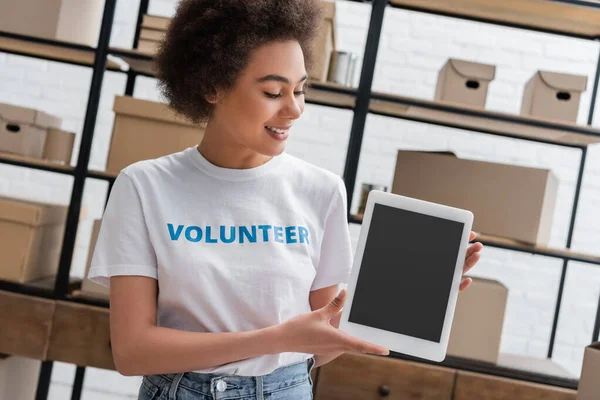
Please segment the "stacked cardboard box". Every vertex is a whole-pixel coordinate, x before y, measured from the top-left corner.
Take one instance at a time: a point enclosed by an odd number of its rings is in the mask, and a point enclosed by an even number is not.
[[[336,29],[335,18],[336,10],[334,1],[327,0],[323,0],[322,5],[324,19],[322,25],[319,27],[318,32],[314,45],[315,55],[314,64],[308,71],[309,77],[314,80],[323,82],[327,81],[331,57],[332,52],[336,49]],[[141,52],[151,55],[155,54],[160,44],[171,21],[170,18],[146,14],[143,18],[140,32],[140,36],[137,49]]]
[[[143,18],[140,32],[140,36],[137,47],[139,51],[152,55],[155,53],[164,37],[166,31],[169,25],[171,20],[170,18],[145,14]]]
[[[54,276],[57,271],[68,208],[67,206],[4,198],[0,198],[0,252],[3,256],[2,268],[0,268],[0,279],[21,283]]]
[[[0,151],[62,163],[70,164],[75,134],[60,130],[61,119],[57,117],[35,109],[16,106],[9,104],[0,104]]]

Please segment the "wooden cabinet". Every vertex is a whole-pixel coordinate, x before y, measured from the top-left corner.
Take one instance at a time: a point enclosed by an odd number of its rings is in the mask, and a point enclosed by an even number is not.
[[[47,359],[55,361],[60,361],[83,366],[89,366],[107,369],[116,369],[114,363],[110,346],[109,310],[105,308],[79,304],[71,302],[57,301],[54,320],[49,345]]]
[[[458,371],[457,376],[455,392],[453,400],[478,400],[482,399],[491,400],[576,400],[576,391],[557,387],[516,380],[482,374]]]
[[[47,349],[47,341],[50,334],[55,305],[53,300],[1,291],[0,296],[0,353],[23,356],[40,360],[45,358]]]
[[[320,368],[316,385],[316,400],[323,400],[373,400],[377,399],[404,400],[410,399],[429,400],[451,400],[452,396],[456,371],[451,369],[377,356],[352,354],[347,353]]]

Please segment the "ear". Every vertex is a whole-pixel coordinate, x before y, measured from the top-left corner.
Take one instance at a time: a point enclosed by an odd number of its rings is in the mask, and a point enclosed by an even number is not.
[[[223,97],[219,90],[213,89],[209,94],[205,95],[205,97],[206,101],[212,104],[215,104],[219,102],[222,98]]]

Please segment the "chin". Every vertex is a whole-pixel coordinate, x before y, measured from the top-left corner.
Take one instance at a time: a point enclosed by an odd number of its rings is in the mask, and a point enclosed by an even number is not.
[[[263,155],[268,156],[274,157],[279,155],[283,153],[284,152],[286,147],[285,143],[282,143],[276,146],[266,146],[260,149],[259,153]]]

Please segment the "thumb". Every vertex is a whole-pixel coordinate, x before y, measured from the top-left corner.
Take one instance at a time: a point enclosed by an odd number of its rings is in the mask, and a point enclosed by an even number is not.
[[[333,316],[340,312],[344,304],[346,297],[347,293],[346,289],[342,289],[334,299],[322,309],[327,316]]]

